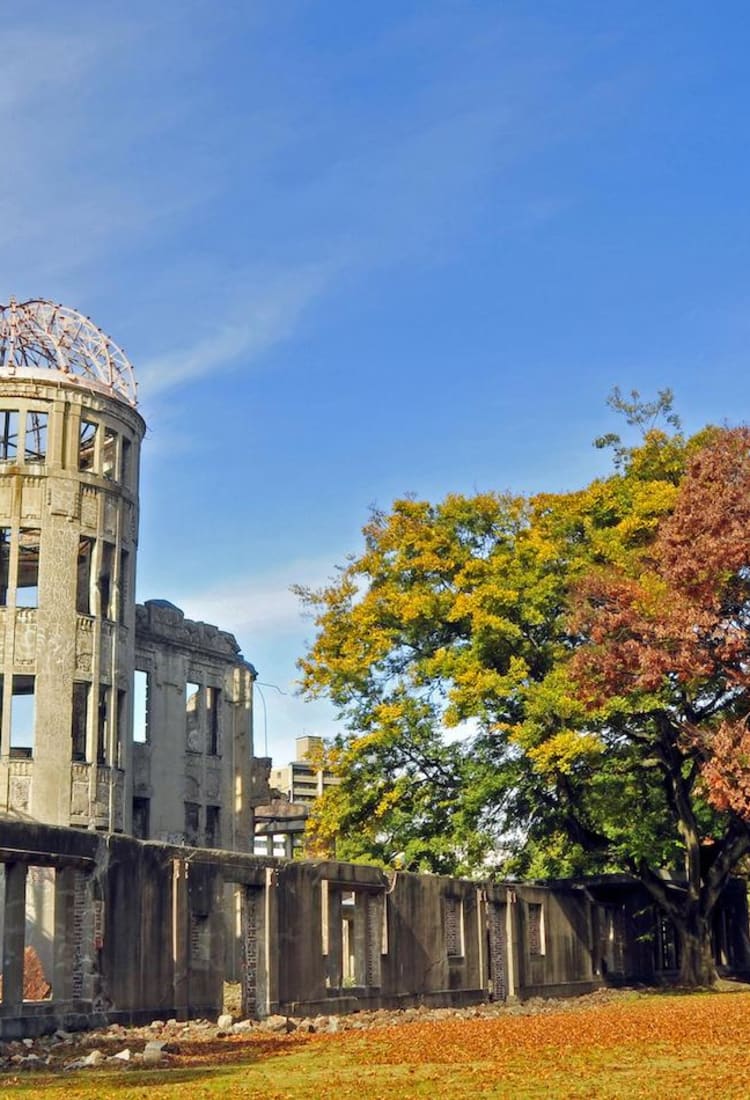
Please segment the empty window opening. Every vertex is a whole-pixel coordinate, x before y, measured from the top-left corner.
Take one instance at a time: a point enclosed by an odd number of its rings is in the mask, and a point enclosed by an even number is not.
[[[208,687],[206,691],[207,725],[208,723],[208,753],[212,755],[219,755],[219,716],[221,693],[219,689],[212,687]]]
[[[98,580],[99,594],[99,607],[101,617],[108,620],[112,619],[113,586],[112,579],[114,552],[114,546],[107,542],[101,542],[100,549],[99,576]]]
[[[150,740],[149,731],[149,673],[137,669],[134,674],[133,701],[133,740],[137,743],[145,743]]]
[[[18,428],[19,415],[17,411],[1,410],[0,415],[0,460],[13,461],[17,460]]]
[[[55,893],[55,868],[29,865],[25,883],[25,916],[23,970],[23,1000],[34,1002],[50,1000],[52,996],[53,942],[48,930],[54,927]]]
[[[120,551],[119,570],[119,596],[118,617],[119,623],[124,623],[126,616],[130,591],[129,558],[129,552],[124,549]]]
[[[8,591],[10,576],[10,551],[11,529],[3,526],[0,530],[0,606],[7,606]]]
[[[192,846],[199,846],[199,826],[200,808],[197,803],[189,802],[185,802],[184,806],[185,814],[185,844]]]
[[[77,571],[77,586],[76,607],[78,612],[87,615],[91,613],[91,569],[94,546],[94,539],[83,535],[79,540]]]
[[[97,429],[97,424],[83,419],[80,426],[79,445],[79,470],[84,472],[89,471],[93,471],[95,467],[95,456]]]
[[[39,560],[40,546],[40,531],[36,529],[21,529],[19,533],[16,597],[16,606],[29,607],[38,607]]]
[[[187,750],[193,752],[203,752],[203,746],[201,734],[201,689],[198,683],[187,681],[185,692],[186,722],[186,742]]]
[[[546,951],[544,919],[543,907],[541,903],[528,903],[528,950],[531,955],[544,955]]]
[[[455,897],[445,897],[445,923],[447,956],[452,957],[462,957],[464,953],[464,924],[463,903],[462,899]]]
[[[35,721],[35,678],[30,676],[13,675],[12,682],[11,719],[10,740],[10,758],[29,758],[33,757]]]
[[[127,691],[118,688],[117,695],[116,728],[115,733],[116,740],[115,753],[113,763],[120,768],[124,767],[123,753],[124,735],[127,712]]]
[[[102,473],[104,477],[114,481],[117,477],[117,434],[111,427],[105,427],[104,431],[102,449]]]
[[[356,907],[356,901],[354,892],[342,892],[341,897],[342,968],[342,985],[348,988],[357,984],[357,963],[355,925]]]
[[[25,434],[24,453],[25,463],[45,463],[47,455],[47,443],[48,421],[47,413],[31,411],[27,413]]]
[[[139,839],[144,840],[149,839],[150,829],[150,799],[143,797],[134,797],[133,802],[133,815],[132,826],[133,836]]]
[[[220,819],[220,807],[211,805],[207,805],[206,810],[205,844],[208,848],[219,848],[221,844]]]
[[[90,685],[86,682],[74,682],[73,689],[72,722],[71,728],[72,750],[72,761],[77,762],[86,762],[86,747],[88,716],[88,705],[90,690]]]
[[[109,687],[100,684],[99,689],[97,720],[97,737],[96,760],[98,764],[106,764],[109,759],[108,743],[109,735]]]
[[[132,444],[130,440],[122,436],[121,466],[120,469],[120,481],[126,487],[130,487],[131,474]]]

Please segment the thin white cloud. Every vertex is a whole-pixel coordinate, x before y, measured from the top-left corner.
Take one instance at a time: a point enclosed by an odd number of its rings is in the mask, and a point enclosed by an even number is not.
[[[298,598],[290,589],[293,584],[300,584],[315,588],[323,586],[331,575],[335,556],[312,560],[295,560],[278,567],[271,572],[232,577],[222,584],[202,589],[172,593],[169,598],[184,611],[187,617],[216,624],[238,636],[251,639],[261,635],[266,642],[272,637],[310,633],[310,622],[304,618],[303,609]]]
[[[138,369],[140,397],[152,398],[176,386],[239,364],[247,365],[264,352],[293,334],[303,312],[326,288],[332,276],[331,265],[320,264],[301,267],[271,279],[265,287],[256,286],[240,304],[235,304],[228,315],[218,317],[212,326],[209,318],[195,318],[205,332],[194,344],[166,352],[140,363]]]

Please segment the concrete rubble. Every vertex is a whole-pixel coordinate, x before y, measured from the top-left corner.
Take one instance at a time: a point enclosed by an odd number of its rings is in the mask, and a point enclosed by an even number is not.
[[[75,1034],[61,1030],[52,1035],[0,1043],[0,1086],[3,1073],[20,1071],[51,1072],[87,1071],[100,1068],[136,1069],[153,1068],[165,1069],[216,1055],[216,1039],[226,1039],[228,1049],[234,1048],[239,1056],[245,1043],[278,1043],[293,1042],[316,1036],[333,1036],[344,1032],[384,1028],[451,1019],[462,1020],[567,1012],[581,1012],[615,1000],[639,995],[632,989],[599,989],[593,993],[569,1000],[535,997],[524,1003],[487,1003],[458,1009],[418,1007],[395,1010],[383,1009],[343,1016],[290,1017],[275,1015],[262,1020],[237,1019],[225,1012],[215,1023],[206,1019],[180,1023],[175,1019],[156,1021],[144,1027],[111,1026],[103,1029]],[[205,1057],[200,1051],[205,1043]]]

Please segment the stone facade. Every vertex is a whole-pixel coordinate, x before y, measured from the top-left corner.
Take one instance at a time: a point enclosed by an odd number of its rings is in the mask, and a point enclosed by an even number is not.
[[[186,620],[180,610],[165,600],[154,600],[136,608],[136,639],[135,668],[145,681],[145,713],[133,746],[134,833],[145,839],[247,851],[251,849],[253,830],[252,806],[264,798],[253,790],[252,753],[252,704],[255,669],[242,659],[235,637],[210,625]]]
[[[234,638],[212,626],[189,621],[169,602],[156,600],[135,608],[135,579],[138,531],[140,446],[147,426],[137,410],[133,370],[118,347],[85,317],[52,302],[11,303],[0,307],[0,816],[103,831],[248,850],[253,842],[253,804],[267,800],[266,770],[252,765],[252,667],[243,659]],[[136,688],[141,674],[147,681],[148,721],[135,722],[140,701]]]
[[[128,831],[131,819],[126,783],[131,764],[131,686],[135,647],[134,581],[137,543],[139,446],[146,426],[137,411],[118,397],[71,383],[1,377],[0,382],[0,659],[2,670],[0,777],[0,812],[52,823]]]

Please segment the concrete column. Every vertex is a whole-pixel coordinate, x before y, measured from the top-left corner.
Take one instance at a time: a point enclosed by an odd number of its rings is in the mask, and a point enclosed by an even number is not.
[[[272,1013],[277,1010],[279,999],[279,944],[277,888],[278,882],[278,871],[272,868],[267,868],[265,877],[264,934],[263,939],[266,982],[265,991],[266,1013]]]
[[[3,1005],[20,1005],[23,1001],[26,895],[27,864],[18,862],[5,864],[5,909],[3,931],[3,980],[2,1001]]]
[[[53,969],[52,982],[52,999],[56,1001],[68,1001],[73,999],[73,977],[75,962],[74,916],[75,882],[76,873],[74,867],[57,868],[55,879]]]
[[[189,998],[190,934],[187,865],[184,860],[174,859],[172,864],[172,932],[173,988],[173,1001],[177,1019],[186,1019],[188,1015]]]

